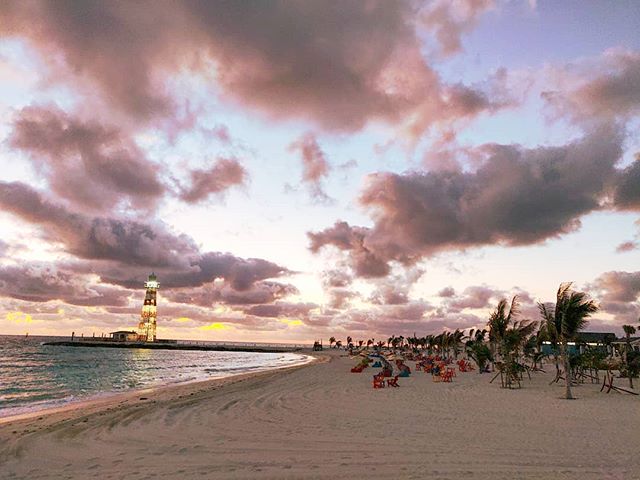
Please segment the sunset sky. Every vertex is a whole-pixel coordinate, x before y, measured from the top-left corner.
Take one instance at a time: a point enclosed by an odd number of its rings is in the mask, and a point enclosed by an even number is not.
[[[206,2],[8,1],[0,5],[0,334],[99,334],[137,326],[147,274],[155,272],[159,279],[158,334],[160,338],[295,342],[350,335],[358,339],[430,333],[485,325],[489,310],[503,297],[519,294],[524,316],[538,320],[536,302],[553,301],[559,282],[571,281],[601,304],[588,329],[621,333],[621,324],[638,322],[640,304],[640,1],[511,0]]]

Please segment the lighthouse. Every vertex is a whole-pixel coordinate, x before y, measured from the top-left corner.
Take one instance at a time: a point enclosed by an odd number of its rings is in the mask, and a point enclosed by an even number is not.
[[[146,289],[144,303],[142,307],[141,318],[138,327],[138,337],[139,341],[154,342],[156,338],[157,297],[157,291],[160,286],[154,273],[152,273],[148,278],[144,285]]]

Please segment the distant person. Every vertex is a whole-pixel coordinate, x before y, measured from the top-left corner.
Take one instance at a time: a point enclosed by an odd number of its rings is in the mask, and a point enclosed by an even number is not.
[[[72,342],[74,341],[75,333],[73,330],[71,337]]]

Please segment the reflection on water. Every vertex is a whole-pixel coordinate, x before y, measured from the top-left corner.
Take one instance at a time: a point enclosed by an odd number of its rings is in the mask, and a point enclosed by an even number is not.
[[[291,365],[305,360],[303,356],[290,353],[213,352],[69,347],[40,345],[44,338],[0,337],[0,416],[4,416],[103,394],[156,385],[219,377],[243,372]]]

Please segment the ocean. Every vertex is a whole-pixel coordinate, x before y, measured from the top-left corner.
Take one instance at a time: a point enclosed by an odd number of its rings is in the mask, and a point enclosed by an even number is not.
[[[43,342],[58,339],[54,337],[36,337],[0,336],[0,417],[4,417],[62,405],[72,402],[102,397],[121,392],[155,386],[224,377],[242,373],[284,367],[306,362],[310,357],[292,353],[263,353],[129,349],[67,347],[42,345]]]

